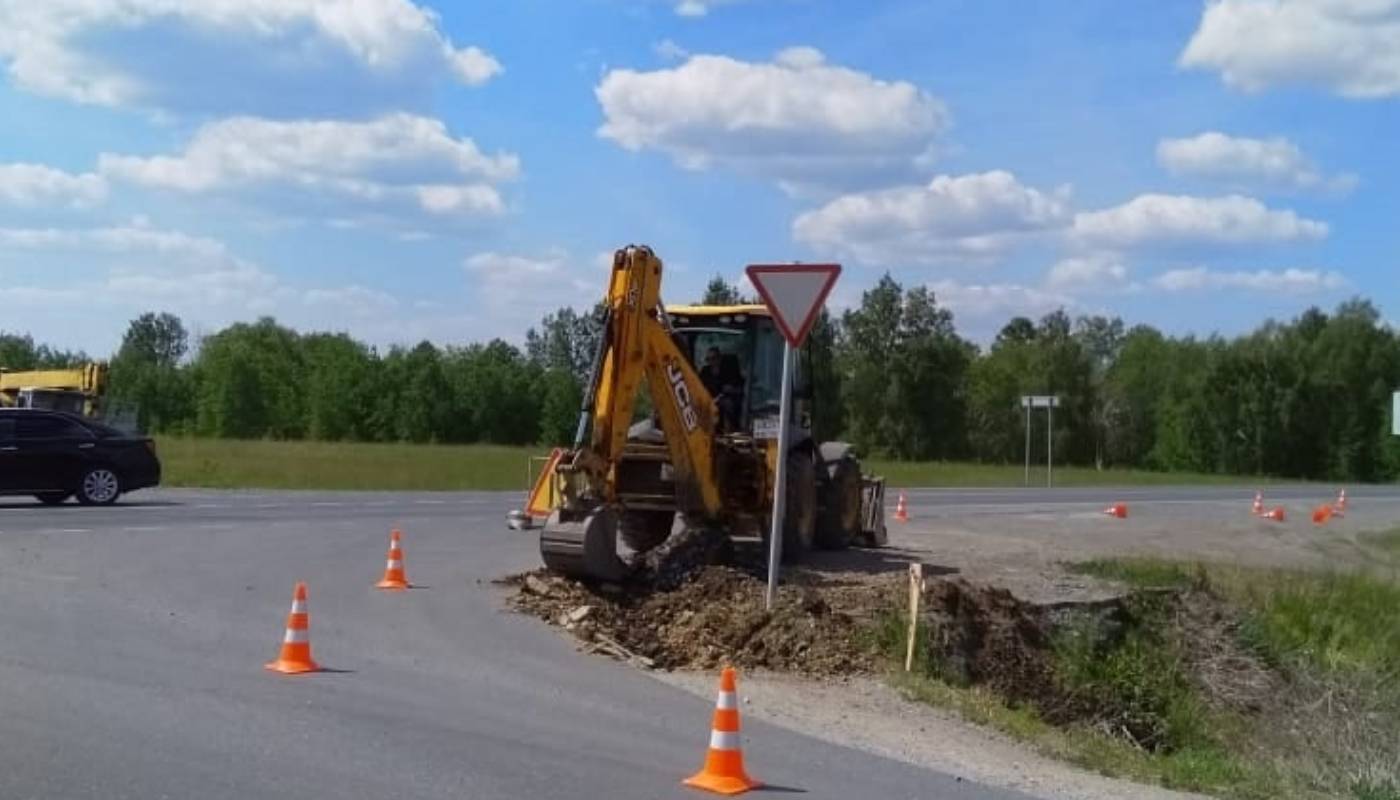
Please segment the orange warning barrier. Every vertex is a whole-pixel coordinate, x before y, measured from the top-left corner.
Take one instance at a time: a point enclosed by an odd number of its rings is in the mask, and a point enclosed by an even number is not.
[[[376,584],[376,588],[383,590],[400,591],[410,587],[405,574],[403,555],[401,547],[401,532],[397,529],[392,529],[390,536],[390,542],[384,575],[380,581]]]
[[[1125,519],[1129,516],[1128,506],[1123,503],[1117,503],[1110,506],[1103,511],[1104,514],[1110,516],[1120,519]]]
[[[1334,512],[1332,506],[1324,504],[1317,507],[1313,510],[1312,520],[1314,524],[1319,526],[1327,524],[1333,516]]]
[[[312,659],[309,631],[309,614],[307,610],[307,588],[305,582],[298,582],[295,587],[292,605],[287,619],[285,632],[279,658],[264,665],[267,670],[288,674],[296,674],[319,671],[321,667]]]
[[[685,785],[725,795],[736,795],[761,786],[760,782],[751,779],[746,773],[743,762],[735,669],[726,666],[722,672],[709,746],[704,766],[700,772],[684,781]]]
[[[1276,507],[1268,512],[1261,515],[1261,518],[1271,521],[1281,523],[1286,521],[1286,513],[1283,507]]]
[[[908,522],[909,518],[908,514],[905,494],[901,491],[898,497],[894,516],[894,520],[898,522]]]

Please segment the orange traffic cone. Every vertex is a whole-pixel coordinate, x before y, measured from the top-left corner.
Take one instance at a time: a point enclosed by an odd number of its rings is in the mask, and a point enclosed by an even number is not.
[[[1332,508],[1332,515],[1341,518],[1346,517],[1347,501],[1346,489],[1341,489],[1337,499]]]
[[[1263,515],[1264,511],[1264,501],[1262,491],[1257,491],[1252,506],[1251,512],[1255,517]]]
[[[382,579],[376,584],[376,588],[384,590],[401,591],[410,587],[405,574],[401,542],[401,532],[397,529],[392,529],[390,537],[390,542],[385,571]]]
[[[908,522],[909,519],[907,509],[906,498],[904,492],[901,492],[898,498],[894,516],[894,520],[898,522]]]
[[[1128,508],[1126,504],[1122,503],[1117,503],[1107,508],[1103,511],[1104,514],[1110,516],[1120,519],[1126,519],[1128,516]]]
[[[725,795],[736,795],[761,786],[760,782],[751,779],[745,772],[740,739],[740,730],[735,669],[726,666],[722,672],[709,747],[704,766],[700,772],[684,781],[685,785]]]
[[[1324,504],[1317,507],[1313,512],[1312,519],[1313,523],[1320,526],[1325,524],[1330,521],[1334,514],[1333,506]]]
[[[305,582],[298,582],[295,587],[292,605],[287,620],[284,638],[279,658],[265,665],[265,669],[286,674],[296,674],[319,671],[321,667],[312,659],[309,632],[309,615],[307,609],[307,588]]]
[[[1281,523],[1286,521],[1286,514],[1284,508],[1280,507],[1276,507],[1268,512],[1261,515],[1261,518],[1267,520]]]

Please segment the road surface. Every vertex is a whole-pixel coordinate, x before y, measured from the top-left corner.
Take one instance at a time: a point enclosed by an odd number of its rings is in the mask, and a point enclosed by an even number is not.
[[[149,799],[161,798],[471,798],[481,800],[696,797],[678,781],[700,766],[708,738],[712,703],[607,660],[576,653],[566,638],[531,619],[501,611],[501,590],[489,580],[536,564],[534,535],[506,532],[503,515],[518,498],[501,494],[370,494],[156,491],[132,495],[132,504],[102,509],[5,502],[0,515],[0,798]],[[745,720],[745,750],[751,773],[770,784],[814,798],[946,798],[1004,800],[1021,797]],[[278,650],[293,583],[308,581],[313,654],[334,672],[287,678],[261,669]],[[391,525],[402,526],[408,577],[424,587],[398,595],[375,592]]]

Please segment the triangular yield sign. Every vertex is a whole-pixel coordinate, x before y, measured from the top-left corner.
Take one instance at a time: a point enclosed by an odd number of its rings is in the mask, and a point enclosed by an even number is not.
[[[750,265],[746,270],[748,277],[773,315],[775,322],[792,347],[801,347],[841,270],[838,264],[789,264],[785,265]]]

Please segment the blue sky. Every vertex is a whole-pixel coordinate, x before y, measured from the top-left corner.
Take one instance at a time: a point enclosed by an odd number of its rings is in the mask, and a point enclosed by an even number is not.
[[[606,253],[628,242],[650,243],[669,264],[665,297],[692,300],[715,272],[737,281],[746,262],[835,259],[847,266],[832,303],[848,306],[887,269],[905,285],[928,284],[968,336],[985,341],[1013,314],[1110,313],[1175,332],[1230,333],[1362,294],[1400,320],[1400,157],[1400,0],[939,1],[733,0],[510,0],[426,4],[400,0],[0,0],[0,328],[101,355],[113,350],[128,319],[145,310],[175,311],[198,333],[268,313],[301,329],[344,330],[375,343],[515,339],[553,307],[591,305],[602,291]]]

